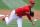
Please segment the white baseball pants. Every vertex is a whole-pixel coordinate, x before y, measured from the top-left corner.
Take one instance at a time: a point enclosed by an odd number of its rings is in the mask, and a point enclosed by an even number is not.
[[[8,17],[5,18],[6,24],[9,25],[15,20],[17,20],[18,27],[22,27],[22,17],[18,17],[16,13],[15,15],[15,10],[13,10],[8,20]]]

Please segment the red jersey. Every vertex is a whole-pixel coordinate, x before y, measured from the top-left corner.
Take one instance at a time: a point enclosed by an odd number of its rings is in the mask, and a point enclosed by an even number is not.
[[[19,16],[24,16],[26,11],[27,12],[28,12],[32,9],[28,6],[30,5],[25,6],[20,8],[15,9],[16,14]]]

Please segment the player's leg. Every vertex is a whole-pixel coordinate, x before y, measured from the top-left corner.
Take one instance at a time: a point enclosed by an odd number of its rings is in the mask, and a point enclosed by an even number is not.
[[[18,27],[22,27],[22,18],[18,18],[17,21]]]
[[[17,15],[16,17],[15,11],[13,11],[10,16],[8,20],[8,17],[5,18],[6,24],[9,25],[15,20],[17,19]]]

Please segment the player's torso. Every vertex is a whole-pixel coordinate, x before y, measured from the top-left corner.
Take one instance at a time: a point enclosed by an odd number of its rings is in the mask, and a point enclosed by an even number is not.
[[[15,11],[18,16],[22,16],[27,15],[25,13],[27,9],[28,11],[29,7],[27,6],[22,7],[17,9],[15,9]]]

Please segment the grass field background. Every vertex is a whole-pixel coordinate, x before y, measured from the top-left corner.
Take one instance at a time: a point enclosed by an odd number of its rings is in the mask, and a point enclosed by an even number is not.
[[[24,6],[28,5],[29,1],[30,0],[0,0],[0,10],[13,10],[18,8]],[[23,20],[23,27],[40,27],[40,21],[39,19],[36,23],[35,21],[35,26],[32,26],[32,25],[29,20]],[[3,22],[0,18],[0,27],[17,27],[17,24],[15,20],[10,26],[8,26],[6,24],[4,20]],[[39,10],[40,12],[40,0],[34,0],[35,2],[35,6],[31,9],[33,10],[37,10],[38,11]]]
[[[24,6],[28,4],[30,0],[0,0],[0,10],[11,10],[16,9],[20,7]],[[34,10],[40,10],[40,0],[34,0],[35,2],[35,6],[31,9]]]
[[[36,23],[35,21],[35,26],[32,26],[31,22],[28,20],[23,20],[23,22],[22,26],[25,27],[40,27],[40,21],[39,19]],[[0,27],[19,27],[17,25],[17,21],[16,20],[9,26],[6,25],[5,21],[0,20]]]

